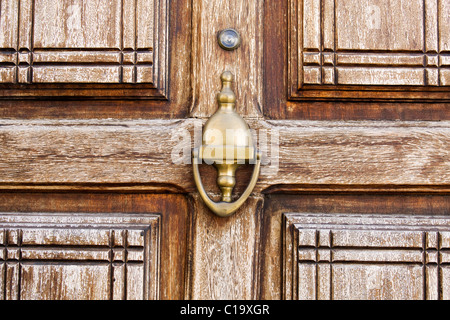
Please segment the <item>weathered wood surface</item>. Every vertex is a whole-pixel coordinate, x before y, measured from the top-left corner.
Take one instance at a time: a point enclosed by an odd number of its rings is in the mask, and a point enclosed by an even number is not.
[[[99,189],[120,184],[131,190],[135,184],[137,190],[144,189],[153,190],[159,188],[177,190],[181,192],[195,192],[191,164],[173,164],[172,158],[179,161],[190,159],[190,151],[194,138],[193,131],[195,124],[202,126],[200,120],[104,121],[23,121],[1,120],[0,177],[2,188],[15,188],[21,186],[45,185],[50,188],[83,188],[84,184],[98,185]],[[267,129],[269,133],[277,131],[279,136],[279,168],[269,168],[270,163],[264,167],[255,191],[260,192],[270,187],[296,185],[375,186],[425,186],[448,187],[450,179],[450,128],[448,122],[353,122],[250,121],[251,129]],[[215,186],[214,174],[208,174],[204,179],[206,186]],[[238,184],[237,190],[247,184],[244,177]],[[185,143],[180,137],[191,132]],[[253,167],[249,166],[242,172],[250,172]],[[174,149],[180,153],[173,156]]]
[[[448,286],[450,279],[448,264],[449,230],[450,219],[442,217],[414,216],[416,217],[385,216],[302,214],[289,213],[284,216],[283,232],[285,241],[283,269],[284,281],[284,298],[306,300],[436,300],[449,298]]]
[[[262,15],[264,1],[258,0],[243,1],[239,0],[229,1],[193,1],[193,8],[193,58],[193,69],[192,76],[194,96],[191,112],[191,117],[210,117],[217,108],[216,95],[220,89],[220,76],[224,70],[231,71],[235,76],[235,90],[238,102],[236,108],[239,113],[251,117],[261,117],[262,107],[262,33],[264,24]],[[217,42],[217,33],[226,28],[234,28],[241,34],[242,42],[238,50],[229,52],[220,48]]]
[[[8,35],[0,40],[0,56],[13,57],[14,67],[0,68],[0,82],[7,83],[152,83],[165,93],[165,78],[167,74],[167,56],[168,34],[166,1],[145,0],[136,2],[114,0],[105,5],[104,1],[41,1],[35,7],[32,1],[5,1],[1,3],[7,8],[2,13],[1,33]]]
[[[0,194],[0,212],[9,212],[0,214],[0,254],[6,254],[0,257],[0,299],[146,299],[181,299],[185,298],[187,280],[186,269],[188,245],[186,241],[188,233],[189,219],[189,205],[184,195],[172,195],[140,193],[127,194],[111,193],[47,193],[5,192]],[[141,238],[141,228],[144,232],[145,239]]]
[[[191,276],[190,277],[191,285],[189,299],[217,299],[246,300],[259,298],[259,247],[263,200],[261,196],[250,197],[237,213],[228,219],[223,219],[212,214],[203,203],[200,197],[194,195],[193,226],[190,242],[192,246]]]
[[[38,216],[42,213],[81,213],[97,221],[117,213],[132,213],[159,217],[160,241],[159,298],[232,299],[281,298],[287,265],[283,263],[282,215],[289,212],[360,214],[446,215],[449,211],[450,173],[450,139],[448,74],[447,11],[449,1],[394,1],[374,0],[373,4],[386,8],[379,30],[359,25],[363,16],[354,17],[367,1],[292,0],[288,1],[204,1],[166,0],[110,1],[111,7],[101,7],[99,20],[87,25],[94,11],[86,1],[65,1],[31,10],[31,0],[3,0],[2,7],[1,29],[5,31],[0,46],[0,81],[21,83],[0,85],[0,212],[21,212],[16,219],[20,226],[20,216]],[[200,127],[217,108],[215,97],[220,88],[220,75],[225,69],[234,73],[237,108],[257,134],[267,130],[268,137],[279,136],[279,150],[270,148],[257,186],[248,202],[230,219],[219,219],[206,209],[196,194],[191,165],[171,162],[182,152],[189,159],[196,125]],[[232,52],[223,51],[217,44],[217,32],[228,27],[236,28],[243,37],[242,47]],[[64,277],[83,273],[70,268],[44,270],[25,261],[29,276],[21,284],[34,286],[38,280],[31,276],[42,271]],[[63,252],[46,251],[46,257],[56,256],[69,260],[102,257],[98,250]],[[3,244],[9,244],[6,259],[17,261],[21,253],[13,234],[2,227]],[[206,188],[214,197],[218,194],[214,167],[202,166],[202,177]],[[237,195],[246,187],[252,168],[248,166],[238,172]],[[16,283],[20,274],[7,262],[0,269],[11,284]],[[82,4],[83,20],[66,14],[73,4]],[[109,278],[98,277],[97,288],[106,288]],[[405,290],[420,290],[425,286],[419,281],[417,286],[408,286]],[[69,21],[84,31],[66,30]],[[44,297],[65,296],[53,291],[45,291]],[[152,68],[143,73],[138,77],[138,65]],[[24,290],[22,297],[33,296],[36,291]],[[152,79],[154,84],[128,84]],[[102,297],[104,291],[94,291],[92,297]],[[8,297],[16,297],[17,290],[8,290]],[[90,234],[101,234],[101,228],[94,228]],[[155,11],[142,7],[153,3]],[[398,28],[403,19],[412,22]],[[98,271],[94,269],[84,272],[88,276]],[[268,119],[297,119],[292,121],[277,121]],[[104,36],[103,27],[113,31]],[[361,33],[353,37],[356,26]],[[306,121],[302,120],[344,120],[340,121]],[[75,232],[75,224],[67,232]],[[347,120],[375,120],[353,122]]]
[[[321,290],[325,295],[316,296],[312,284],[316,278],[314,273],[308,278],[308,282],[301,286],[293,272],[300,276],[293,258],[297,248],[293,242],[298,239],[293,226],[297,222],[295,213],[303,213],[308,215],[308,220],[302,219],[304,225],[314,225],[319,229],[370,230],[379,228],[395,230],[403,237],[403,231],[410,229],[419,230],[422,236],[428,230],[434,231],[448,229],[448,216],[450,212],[450,198],[447,193],[434,195],[415,193],[402,193],[398,194],[361,192],[357,193],[340,193],[335,191],[322,193],[301,193],[293,195],[269,195],[265,197],[264,211],[261,234],[260,271],[261,269],[260,294],[261,299],[275,299],[299,297],[299,293],[312,293],[311,298],[328,298],[343,294],[348,300],[354,294],[367,299],[392,298],[396,295],[408,294],[416,292],[419,298],[445,298],[438,289],[436,277],[427,278],[427,285],[435,286],[425,292],[422,280],[426,277],[437,273],[425,274],[420,273],[416,279],[419,283],[393,287],[389,272],[382,276],[375,274],[384,269],[394,270],[400,263],[389,264],[391,252],[388,247],[381,250],[375,258],[381,259],[378,263],[381,267],[371,275],[375,278],[364,277],[364,271],[353,278],[361,280],[361,284],[348,291],[350,282],[331,281],[330,285],[343,285],[342,290],[329,291]],[[353,258],[340,263],[345,266],[363,269],[368,263],[359,261],[369,256],[376,251],[361,242],[355,250]],[[417,262],[421,269],[431,267],[435,271],[439,264],[438,260],[429,260],[423,265],[421,260]],[[429,248],[431,250],[413,249],[421,253],[416,257],[422,258],[423,253],[434,257],[438,250]],[[324,227],[325,220],[330,223],[333,217],[341,220],[332,227]],[[398,244],[395,250],[408,248],[408,240]],[[439,278],[441,286],[448,286],[449,277]],[[370,279],[375,280],[376,285],[370,293]],[[320,286],[328,289],[328,284],[320,281]],[[406,273],[399,272],[396,277],[406,277]],[[330,258],[338,257],[333,250],[330,254]],[[378,283],[385,279],[385,285],[380,288]],[[389,237],[376,240],[390,242]],[[354,234],[363,238],[364,232]],[[324,254],[323,258],[328,258],[327,252],[318,252]],[[350,227],[352,223],[361,225],[358,227]],[[315,265],[316,261],[302,263]],[[358,215],[357,224],[353,216]],[[441,265],[443,271],[448,265]],[[301,291],[309,287],[310,291]],[[341,274],[348,276],[351,272]],[[302,229],[313,229],[306,226]],[[374,239],[372,246],[377,245]],[[324,219],[324,212],[328,218]],[[301,249],[310,249],[303,246]],[[315,250],[316,246],[309,248]],[[298,228],[303,228],[301,223]],[[362,284],[366,281],[367,286]]]
[[[290,23],[292,59],[293,74],[298,76],[298,80],[292,77],[291,81],[298,81],[298,89],[308,84],[327,85],[354,85],[411,86],[449,86],[448,56],[444,53],[449,49],[447,40],[450,36],[449,30],[444,26],[449,23],[448,10],[450,5],[450,1],[410,1],[406,3],[399,1],[390,2],[385,0],[369,1],[347,1],[309,0],[299,1],[295,0],[290,2]],[[302,61],[296,58],[302,56]]]
[[[11,213],[0,213],[0,246],[5,247],[0,265],[2,277],[0,281],[0,300],[108,300],[126,300],[159,299],[160,266],[160,216],[156,215],[106,214],[102,215],[49,213]]]
[[[450,99],[450,92],[447,87],[449,74],[448,55],[448,14],[449,1],[368,1],[291,0],[287,1],[266,1],[264,13],[264,65],[264,115],[273,119],[338,120],[449,120],[448,105]]]
[[[123,111],[126,118],[171,117],[183,117],[189,110],[188,100],[190,96],[191,12],[191,3],[185,0],[163,1],[158,0],[120,1],[84,1],[42,1],[34,7],[31,0],[18,1],[4,0],[2,4],[2,21],[0,25],[0,106],[2,117],[64,117],[98,117],[105,104],[97,110],[87,101],[107,99],[109,117],[118,117]],[[21,99],[22,108],[11,108],[12,100]],[[124,106],[124,101],[142,99],[138,107],[133,103]],[[68,99],[77,100],[75,109]],[[145,110],[141,113],[136,113],[136,108]],[[61,108],[51,110],[58,104]],[[45,105],[45,110],[37,105]]]

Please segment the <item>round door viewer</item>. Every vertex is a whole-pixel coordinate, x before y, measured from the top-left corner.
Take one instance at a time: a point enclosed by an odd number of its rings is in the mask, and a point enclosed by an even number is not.
[[[240,35],[236,30],[229,28],[230,29],[225,29],[221,31],[218,35],[218,40],[220,47],[224,49],[229,51],[234,50],[239,47],[240,43],[241,43],[241,39]]]

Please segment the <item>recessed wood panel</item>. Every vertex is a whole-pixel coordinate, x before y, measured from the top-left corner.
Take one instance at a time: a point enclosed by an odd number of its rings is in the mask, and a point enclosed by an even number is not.
[[[153,71],[153,54],[158,50],[154,33],[165,28],[164,19],[160,19],[157,9],[162,1],[144,0],[123,2],[118,0],[113,1],[97,0],[58,1],[39,0],[35,1],[22,1],[19,5],[3,1],[6,8],[2,16],[5,22],[1,31],[4,39],[2,49],[3,53],[10,56],[16,72],[21,68],[30,67],[26,75],[14,78],[3,77],[2,82],[37,83],[153,83],[157,75],[142,75],[142,66],[146,66]],[[164,70],[165,66],[164,56],[161,61],[157,61]],[[132,72],[123,72],[124,68],[132,68]],[[16,31],[14,35],[9,34],[10,30]],[[143,56],[149,57],[142,60]]]
[[[154,299],[158,297],[159,268],[159,251],[160,217],[156,215],[105,214],[93,216],[86,214],[25,214],[11,213],[2,213],[0,217],[0,238],[4,241],[0,244],[3,252],[2,263],[5,267],[1,278],[7,289],[2,294],[4,299],[45,300],[80,299],[85,300],[126,299]]]
[[[450,55],[448,48],[449,31],[448,10],[450,1],[425,0],[401,1],[375,0],[350,1],[340,0],[292,0],[285,2],[265,1],[264,65],[265,83],[264,115],[273,119],[344,120],[441,120],[450,118],[447,106],[450,101],[449,78],[450,66],[447,61]]]
[[[34,88],[33,84],[72,84],[71,89],[77,89],[77,84],[141,84],[148,89],[156,89],[149,97],[160,99],[166,97],[168,70],[167,60],[168,26],[168,3],[163,0],[129,0],[125,1],[115,0],[77,0],[73,1],[27,0],[20,1],[1,0],[0,45],[0,84],[27,84],[29,88]],[[66,92],[60,91],[60,95]]]
[[[442,268],[446,268],[450,218],[364,216],[360,215],[335,215],[285,214],[286,262],[286,293],[294,298],[301,299],[364,300],[395,299],[405,300],[442,299],[444,295],[449,295],[445,285],[449,280],[442,276]]]
[[[43,299],[60,300],[64,299],[101,300],[181,299],[185,298],[186,268],[186,250],[187,222],[188,209],[186,200],[182,195],[101,193],[69,193],[1,193],[0,220],[0,299],[39,300]]]
[[[33,26],[34,35],[32,44],[35,49],[49,49],[64,48],[69,49],[90,48],[121,49],[121,22],[122,14],[121,1],[117,0],[110,1],[98,0],[82,1],[84,0],[70,1],[64,0],[55,2],[50,0],[36,0],[34,4],[34,8],[33,12],[35,20]],[[126,18],[123,23],[129,23]]]
[[[364,192],[344,192],[335,187],[331,192],[300,192],[294,195],[278,194],[266,195],[263,228],[261,232],[262,246],[261,271],[261,297],[267,299],[360,299],[364,300],[387,299],[448,299],[448,266],[450,211],[450,198],[447,193],[431,194],[416,192],[377,192],[368,190]]]
[[[439,26],[447,22],[449,16],[440,14],[448,5],[449,1],[426,1],[420,0],[406,1],[368,0],[361,1],[357,0],[305,0],[293,2],[292,21],[289,32],[298,33],[298,42],[292,44],[294,51],[292,57],[298,56],[298,90],[307,90],[309,85],[335,86],[346,85],[381,86],[444,86],[448,84],[446,72],[449,66],[436,62],[442,58],[446,59],[449,54],[446,44],[450,35],[446,29]],[[294,97],[302,94],[293,92]]]

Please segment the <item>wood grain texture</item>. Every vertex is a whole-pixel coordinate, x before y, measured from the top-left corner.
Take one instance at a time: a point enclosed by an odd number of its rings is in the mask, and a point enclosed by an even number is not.
[[[93,275],[109,273],[101,264],[79,269],[83,261],[111,261],[104,251],[104,231],[101,227],[77,233],[77,227],[47,232],[53,248],[22,248],[26,234],[21,217],[75,216],[80,213],[94,224],[116,215],[158,216],[160,261],[158,286],[152,292],[161,299],[277,299],[294,296],[287,292],[287,276],[300,283],[312,282],[295,271],[300,259],[287,263],[287,253],[299,254],[284,228],[282,214],[302,211],[317,217],[322,214],[407,215],[409,221],[419,214],[432,221],[436,216],[450,213],[450,116],[449,73],[447,0],[374,1],[314,0],[266,1],[110,0],[111,7],[101,7],[99,20],[93,22],[96,1],[66,0],[51,5],[49,0],[2,0],[0,51],[0,81],[16,84],[0,84],[0,212],[16,213],[17,229],[0,227],[0,274],[11,283],[21,283],[26,290],[0,282],[0,293],[6,298],[39,296],[34,289],[42,272],[44,280],[54,280],[56,288],[64,287],[58,277],[76,279],[66,287],[71,293],[78,284],[93,283],[99,290],[84,293],[87,298],[123,297],[141,292],[142,274],[139,267],[114,273],[118,283],[126,282],[125,272],[139,284],[110,289],[111,277]],[[231,219],[221,219],[213,215],[199,199],[189,163],[173,163],[173,159],[189,161],[196,129],[217,109],[216,94],[220,89],[220,75],[225,69],[234,73],[237,108],[257,134],[267,132],[269,137],[279,137],[278,149],[266,149],[263,170],[252,196]],[[362,264],[351,270],[338,269],[340,289],[334,293],[349,296],[345,284],[361,281],[368,269],[377,290],[383,277],[397,285],[398,264],[381,273]],[[240,31],[243,43],[237,51],[223,51],[215,40],[219,30],[231,27]],[[376,20],[363,22],[364,13],[354,17],[370,3],[392,10],[383,16],[379,30]],[[207,191],[216,199],[218,195],[215,168],[201,165],[201,175]],[[247,186],[253,167],[248,164],[238,171],[235,198]],[[399,253],[373,251],[351,259],[392,260]],[[72,236],[94,247],[60,250],[60,243],[73,243],[60,234]],[[442,255],[441,285],[449,287],[448,255]],[[132,236],[128,257],[140,262],[140,244]],[[122,265],[122,244],[118,243],[111,253],[118,270]],[[75,266],[34,264],[32,260],[75,261]],[[434,264],[432,272],[424,266],[429,286],[439,283]],[[67,295],[59,289],[47,289],[41,297],[63,297]],[[419,280],[418,285],[404,287],[416,298],[425,286]],[[421,255],[432,259],[440,248],[435,245]],[[408,263],[417,263],[416,256],[407,251]],[[422,278],[415,269],[406,280]],[[33,238],[42,246],[42,229]],[[76,20],[77,4],[84,18]],[[33,3],[47,4],[32,11]],[[448,248],[447,234],[441,244]],[[350,234],[354,238],[365,234],[358,232]],[[291,252],[282,249],[292,243]],[[298,294],[312,291],[290,290]],[[398,26],[405,19],[412,23]],[[365,293],[355,290],[358,298]],[[350,257],[353,252],[340,252]],[[381,241],[375,232],[372,238]]]
[[[217,108],[216,95],[220,90],[220,75],[225,71],[230,71],[235,75],[234,86],[237,97],[236,109],[242,115],[252,117],[261,117],[262,105],[261,99],[262,85],[261,69],[262,65],[262,28],[264,24],[262,18],[264,1],[259,0],[243,1],[238,0],[222,1],[193,1],[193,30],[197,30],[193,33],[193,82],[194,98],[190,116],[200,118],[210,117]],[[220,48],[217,41],[218,32],[226,28],[234,28],[241,34],[242,42],[238,50],[232,51],[226,51]]]
[[[5,188],[21,185],[53,185],[59,188],[81,185],[119,184],[131,186],[140,184],[167,187],[184,192],[195,192],[191,164],[172,164],[172,158],[189,161],[194,135],[194,125],[201,126],[200,120],[102,121],[24,121],[2,120],[0,128],[1,146],[1,184]],[[424,186],[448,188],[450,169],[449,157],[450,143],[450,130],[447,122],[322,122],[250,121],[250,127],[257,130],[264,129],[279,132],[279,168],[264,168],[254,192],[260,192],[274,186],[287,190],[293,185],[378,186]],[[252,165],[241,170],[244,178],[238,179],[237,192],[245,187],[248,180],[245,175],[251,172]],[[205,173],[204,181],[206,188],[211,188],[216,184],[214,174]],[[182,140],[184,134],[189,139]]]
[[[4,247],[2,260],[5,268],[1,281],[6,289],[0,293],[0,298],[24,300],[137,300],[154,300],[159,298],[160,242],[160,217],[156,215],[108,214],[103,215],[48,213],[10,213],[0,213],[0,246]]]
[[[20,11],[20,28],[15,27],[15,36],[19,38],[20,47],[5,42],[0,50],[5,59],[0,59],[0,76],[2,82],[19,82],[25,85],[0,84],[0,108],[4,116],[21,117],[26,114],[30,117],[52,117],[67,118],[71,112],[74,117],[99,117],[107,103],[109,117],[117,111],[125,113],[124,117],[181,117],[187,113],[190,98],[191,8],[190,2],[183,0],[169,2],[165,0],[111,1],[99,11],[95,9],[97,2],[84,1],[65,1],[52,5],[42,3],[33,11],[31,1],[21,1],[21,8],[13,8],[16,15]],[[88,100],[106,100],[110,102],[103,102],[99,109],[94,108],[97,103]],[[16,104],[18,99],[24,102],[22,108],[10,107]],[[78,100],[75,108],[69,100]],[[138,106],[133,107],[137,99],[141,100]],[[30,36],[35,29],[33,42]],[[103,27],[112,31],[104,33]],[[61,107],[51,111],[57,104]],[[135,100],[131,104],[125,100]],[[31,21],[35,21],[37,25],[32,25]]]
[[[76,244],[72,253],[68,247],[43,253],[42,258],[57,261],[67,260],[67,265],[71,265],[70,260],[75,260],[71,268],[57,267],[40,269],[38,262],[34,268],[33,262],[37,256],[38,252],[22,250],[22,258],[26,260],[26,256],[35,257],[30,261],[23,261],[28,266],[24,269],[10,269],[11,288],[20,288],[11,284],[21,281],[12,277],[25,277],[21,284],[29,286],[22,291],[23,299],[38,294],[36,287],[42,277],[36,278],[38,272],[49,272],[46,279],[55,281],[53,288],[41,293],[45,297],[54,299],[73,298],[70,293],[76,294],[78,289],[87,294],[86,298],[111,298],[108,291],[103,295],[110,280],[104,277],[109,269],[109,263],[102,270],[77,268],[77,261],[83,261],[83,253],[78,249],[83,248],[83,238],[86,243],[97,243],[100,247],[85,252],[87,258],[95,253],[98,260],[103,259],[100,255],[104,240],[104,223],[109,224],[109,228],[119,231],[121,221],[115,221],[113,217],[118,216],[125,221],[133,222],[132,230],[137,226],[133,216],[137,215],[148,220],[157,216],[159,232],[153,235],[160,251],[155,257],[153,268],[157,268],[158,282],[149,278],[150,273],[143,274],[132,265],[128,277],[136,280],[135,285],[127,288],[130,297],[152,281],[155,291],[150,296],[162,299],[181,299],[185,298],[186,278],[186,268],[188,223],[188,204],[185,197],[180,195],[125,193],[35,193],[0,193],[0,210],[8,213],[8,229],[32,228],[22,235],[22,244],[45,241],[50,248],[58,249],[58,245]],[[131,247],[128,254],[128,260],[138,259],[136,237],[129,237],[128,240]],[[120,265],[122,240],[117,232],[115,240],[117,254],[114,263]],[[64,231],[56,225],[51,231],[40,229],[46,224],[60,224],[67,220]],[[87,278],[94,275],[97,280],[98,288],[86,284]],[[78,280],[68,284],[66,292],[62,280],[66,276]],[[112,291],[113,297],[124,298],[125,291],[117,290]],[[125,279],[119,277],[125,274],[119,269],[114,275],[118,277],[117,282],[127,283]],[[17,298],[17,290],[6,297]],[[83,223],[87,225],[88,231],[79,228]],[[9,262],[14,263],[18,267],[17,261],[13,259]],[[58,220],[58,213],[65,217]],[[10,244],[9,248],[14,249],[14,243]],[[37,250],[43,246],[32,246]],[[151,258],[146,251],[145,258]],[[3,224],[0,230],[5,230]],[[144,274],[148,278],[141,278]],[[109,244],[105,247],[110,250]],[[107,253],[106,260],[110,259]],[[89,294],[100,294],[93,296]]]
[[[284,299],[315,300],[440,300],[448,296],[447,284],[449,280],[447,270],[447,248],[449,232],[449,218],[421,216],[408,217],[391,215],[383,216],[288,213],[284,215],[284,253],[283,272],[285,283]]]
[[[17,68],[29,67],[26,77],[19,78],[17,82],[24,83],[150,83],[157,87],[162,95],[166,94],[166,77],[168,76],[167,59],[168,36],[167,1],[144,0],[123,2],[118,0],[106,2],[101,0],[87,1],[62,1],[56,2],[40,0],[35,4],[28,0],[15,7],[16,12],[4,11],[5,20],[13,19],[10,15],[19,16],[14,27],[18,38],[15,42],[21,46],[3,46],[0,50],[16,50],[8,54],[19,56],[15,63]],[[35,54],[45,54],[49,50],[57,54],[69,54],[75,50],[90,50],[90,58],[82,61],[35,60]],[[121,55],[120,61],[104,61],[102,57],[104,53]],[[151,61],[144,61],[138,57],[151,53],[155,59]],[[123,68],[132,68],[132,77],[128,78]],[[85,76],[92,68],[93,63],[98,72]],[[0,32],[9,35],[5,26]],[[136,58],[131,61],[126,57],[131,55]],[[150,68],[151,72],[143,71],[144,67]],[[116,66],[108,66],[107,63],[111,63]],[[3,82],[10,82],[3,78]],[[34,34],[31,40],[30,33]],[[52,64],[59,63],[57,67]],[[143,72],[148,75],[143,77]]]
[[[399,1],[392,2],[383,0],[375,1],[347,1],[303,0],[290,3],[290,22],[288,32],[292,32],[290,47],[292,51],[289,59],[290,67],[299,69],[291,71],[293,86],[299,86],[292,93],[292,98],[305,98],[301,91],[306,90],[308,84],[329,85],[429,86],[444,85],[440,72],[441,65],[427,62],[442,56],[446,56],[445,50],[426,51],[426,48],[436,48],[436,38],[448,38],[448,33],[444,31],[438,34],[436,30],[441,22],[437,11],[442,10],[447,1],[440,3],[428,1],[426,7],[424,1],[410,1],[406,3]],[[360,60],[372,60],[381,52],[392,56],[399,55],[422,58],[421,62],[411,69],[401,61],[391,61],[388,65],[384,60],[374,64],[375,59],[369,63]],[[343,63],[339,56],[348,54],[351,60]],[[308,54],[317,56],[317,62],[307,59]],[[435,73],[427,73],[427,67],[432,68]]]
[[[447,65],[435,63],[448,55],[446,51],[438,51],[438,26],[437,1],[426,1],[425,8],[420,1],[413,1],[407,4],[383,1],[361,2],[354,6],[344,1],[313,0],[303,1],[294,0],[289,2],[265,1],[264,19],[266,26],[264,33],[264,116],[273,119],[341,120],[449,120],[447,105],[450,99],[449,90],[438,86],[447,83]],[[391,11],[400,19],[411,16],[409,20],[420,19],[420,24],[408,23],[392,32],[388,31],[396,24],[389,22],[392,17]],[[365,19],[362,24],[356,21],[373,12],[377,6],[380,10],[380,28],[370,19]],[[383,40],[386,34],[394,34],[400,30],[409,36],[396,42],[393,37]],[[359,6],[366,8],[357,17],[353,18],[352,11]],[[353,24],[359,31],[346,33]],[[419,16],[412,12],[423,12]],[[441,8],[447,2],[440,2]],[[343,49],[339,49],[339,40]],[[304,32],[304,27],[310,31]],[[446,37],[445,31],[441,36]],[[388,10],[392,6],[396,9]]]
[[[267,195],[265,199],[264,216],[261,233],[261,278],[260,283],[262,299],[281,299],[285,293],[284,298],[292,298],[292,286],[293,282],[292,273],[286,273],[286,270],[293,270],[287,260],[293,255],[286,253],[283,248],[287,248],[291,251],[296,249],[286,238],[292,239],[292,233],[282,235],[290,224],[284,224],[283,215],[298,212],[310,215],[312,221],[320,222],[320,217],[326,214],[333,216],[342,216],[359,215],[363,225],[366,218],[376,215],[382,215],[378,221],[383,221],[383,217],[402,216],[402,219],[414,224],[418,221],[417,216],[423,216],[434,229],[434,218],[438,221],[444,221],[443,224],[447,227],[444,216],[448,217],[450,210],[450,198],[447,192],[439,195],[406,193],[401,194],[359,192],[355,193],[338,192],[314,193],[305,192],[294,195]],[[403,290],[422,290],[424,286],[413,287],[406,286],[397,292],[399,293]],[[351,223],[350,219],[342,224],[338,228],[345,228],[344,224]],[[338,294],[345,293],[344,290],[334,292]],[[282,291],[280,283],[286,283]],[[310,280],[316,279],[312,276]]]
[[[128,34],[134,30],[124,32],[123,50],[78,49],[64,50],[38,50],[31,55],[27,50],[12,54],[0,54],[0,65],[2,60],[9,65],[18,60],[20,65],[17,76],[26,79],[32,72],[29,65],[36,57],[37,76],[45,82],[53,76],[46,71],[45,66],[53,68],[56,72],[52,78],[58,77],[62,83],[31,83],[25,86],[19,86],[7,84],[0,84],[0,115],[5,118],[57,118],[61,119],[104,118],[146,119],[151,118],[183,118],[188,114],[192,99],[191,88],[191,5],[188,0],[171,1],[170,10],[163,6],[157,6],[166,29],[163,33],[156,29],[152,31],[157,33],[152,40],[159,45],[152,50],[145,46],[149,37],[138,41],[141,47],[136,47],[136,43],[129,40],[137,38]],[[94,80],[99,75],[97,83],[75,84],[71,82],[75,76]],[[0,75],[7,77],[16,77],[13,66],[10,66],[4,70],[0,69]],[[123,84],[100,83],[113,78],[121,78],[117,71],[123,70]],[[139,79],[143,80],[153,78],[153,85],[132,83]],[[72,68],[73,74],[65,72],[63,68]],[[135,1],[124,1],[124,5],[129,5]],[[166,42],[170,43],[172,50],[168,49]],[[158,65],[163,59],[164,65]]]
[[[194,206],[193,227],[191,242],[192,248],[191,262],[192,266],[190,279],[191,285],[190,299],[211,299],[246,300],[258,298],[259,287],[258,278],[259,273],[258,264],[259,257],[260,223],[263,202],[261,197],[250,197],[237,213],[228,219],[223,219],[212,214],[203,203],[199,196],[193,195]]]

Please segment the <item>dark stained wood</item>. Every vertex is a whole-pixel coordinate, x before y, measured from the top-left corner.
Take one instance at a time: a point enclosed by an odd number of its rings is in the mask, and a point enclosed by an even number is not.
[[[401,50],[374,50],[374,45],[386,46],[386,32],[366,50],[362,49],[347,59],[344,79],[321,78],[329,73],[331,48],[308,48],[310,73],[306,82],[303,74],[302,27],[299,20],[302,3],[315,4],[315,12],[329,13],[334,0],[219,0],[215,1],[157,0],[168,5],[168,33],[160,37],[169,45],[167,59],[154,84],[36,84],[0,84],[0,212],[9,217],[17,212],[17,222],[38,216],[39,224],[54,213],[80,215],[93,222],[93,234],[101,234],[101,222],[106,219],[123,230],[133,229],[122,225],[120,219],[129,214],[144,217],[153,230],[160,230],[151,242],[160,250],[158,271],[147,275],[160,278],[154,297],[165,299],[275,299],[296,297],[287,293],[287,277],[295,274],[297,260],[286,258],[296,253],[296,242],[290,236],[300,229],[295,213],[307,213],[317,217],[325,215],[402,216],[412,219],[419,215],[426,219],[450,215],[450,92],[446,83],[429,84],[442,57],[443,81],[448,77],[448,44],[417,51],[417,43],[408,43],[411,37],[395,37],[402,28],[394,29],[391,46],[402,45]],[[236,108],[252,128],[279,135],[279,167],[271,170],[264,164],[256,187],[249,199],[235,215],[228,219],[217,218],[205,206],[197,194],[190,163],[173,164],[171,151],[180,146],[180,135],[187,132],[190,138],[183,146],[189,160],[195,126],[202,126],[217,108],[216,95],[220,88],[220,74],[227,69],[235,75]],[[20,232],[0,229],[0,255],[7,251],[2,248],[12,243],[7,264],[0,258],[0,273],[16,281],[20,251],[16,249]],[[364,79],[363,74],[373,66],[396,69],[397,54],[406,59],[414,81],[424,81],[424,86],[398,86],[391,83],[410,81],[403,68],[398,77]],[[217,45],[217,32],[227,27],[235,27],[242,34],[242,46],[236,51],[224,51]],[[200,165],[205,188],[214,200],[219,196],[214,166]],[[236,198],[246,187],[254,167],[248,164],[237,172]],[[21,18],[32,12],[24,10],[33,0],[2,0],[2,9],[21,5]],[[433,40],[436,20],[427,20],[428,24],[416,25],[411,34],[424,27],[424,36]],[[27,50],[22,50],[19,74],[6,77],[26,77]],[[0,44],[7,47],[18,31],[7,27],[3,18],[0,28],[11,37]],[[20,60],[12,62],[0,52],[0,74]],[[424,1],[427,10],[446,5],[448,1]],[[320,28],[329,27],[329,19],[317,24],[318,14],[306,16]],[[0,279],[0,292],[8,292],[7,297],[18,297],[18,291],[6,290]],[[427,60],[432,65],[422,79],[418,77]],[[450,30],[446,23],[440,23],[440,33],[446,35]],[[47,288],[44,297],[63,297]],[[133,0],[114,1],[115,5],[139,3]],[[76,71],[75,76],[65,72],[67,80],[76,76],[91,78]],[[321,74],[317,85],[312,83],[319,67]],[[87,280],[77,278],[70,285],[85,284]],[[420,7],[419,2],[401,2],[406,6]],[[316,41],[317,33],[307,33],[308,40]],[[353,39],[346,34],[344,40],[354,47]],[[28,284],[35,274],[27,269]],[[397,1],[390,1],[387,6],[398,7]],[[108,36],[108,41],[117,42],[117,36]],[[357,62],[357,57],[376,61]],[[32,292],[24,292],[23,297],[33,297]],[[96,254],[99,245],[92,239]],[[343,5],[358,1],[338,1]],[[356,27],[352,19],[348,27]],[[369,85],[379,80],[381,85]]]
[[[36,120],[28,121],[0,120],[0,138],[4,145],[0,152],[3,163],[0,167],[1,185],[4,189],[17,188],[20,184],[30,189],[34,184],[37,190],[45,185],[49,188],[54,185],[54,190],[79,188],[86,185],[102,189],[102,184],[109,188],[120,187],[130,190],[151,190],[157,188],[179,192],[195,192],[191,165],[187,163],[172,164],[173,149],[181,152],[179,135],[187,133],[187,140],[184,155],[190,161],[190,149],[193,142],[193,129],[200,120],[142,120],[136,121],[102,120]],[[255,192],[260,192],[270,188],[290,190],[302,185],[319,186],[377,187],[398,187],[429,188],[434,186],[449,189],[450,165],[448,158],[450,135],[447,122],[367,122],[265,121],[249,120],[250,127],[256,130],[263,129],[279,133],[279,164],[272,169],[264,164]],[[202,164],[202,175],[205,186],[209,192],[217,192],[215,169]],[[249,165],[238,172],[236,195],[246,187],[253,167]]]
[[[69,119],[92,118],[182,118],[188,114],[191,101],[191,30],[191,2],[182,0],[167,2],[169,7],[162,10],[162,6],[156,5],[164,16],[159,17],[162,28],[166,28],[155,41],[160,41],[159,45],[164,52],[161,55],[163,69],[159,70],[159,77],[155,80],[155,84],[101,84],[97,83],[83,84],[68,83],[50,84],[0,84],[0,117],[20,119],[33,118],[48,118]],[[163,91],[157,88],[163,86]]]
[[[308,213],[319,216],[323,214],[354,214],[371,216],[372,215],[403,216],[427,216],[431,219],[435,216],[450,216],[450,199],[449,192],[435,195],[408,193],[399,194],[363,192],[357,193],[344,193],[335,191],[327,193],[298,193],[294,195],[266,195],[264,206],[264,216],[261,233],[261,260],[260,264],[261,270],[261,299],[280,299],[282,295],[282,286],[284,266],[282,262],[284,257],[282,250],[285,240],[283,236],[283,213]]]
[[[444,120],[450,119],[448,108],[450,100],[450,91],[448,87],[380,86],[369,86],[362,84],[358,86],[350,86],[310,85],[303,88],[298,88],[298,60],[303,55],[298,52],[299,40],[303,36],[297,21],[302,1],[265,1],[264,56],[264,116],[271,119],[328,120]]]
[[[186,287],[186,263],[188,246],[187,241],[189,226],[189,205],[187,199],[182,195],[169,194],[107,193],[66,192],[62,193],[25,193],[11,192],[13,193],[0,193],[0,211],[7,212],[36,213],[75,213],[80,212],[90,214],[93,218],[97,214],[101,216],[106,213],[126,213],[155,214],[160,215],[161,219],[159,240],[161,249],[159,268],[160,275],[159,294],[160,299],[184,299]]]

